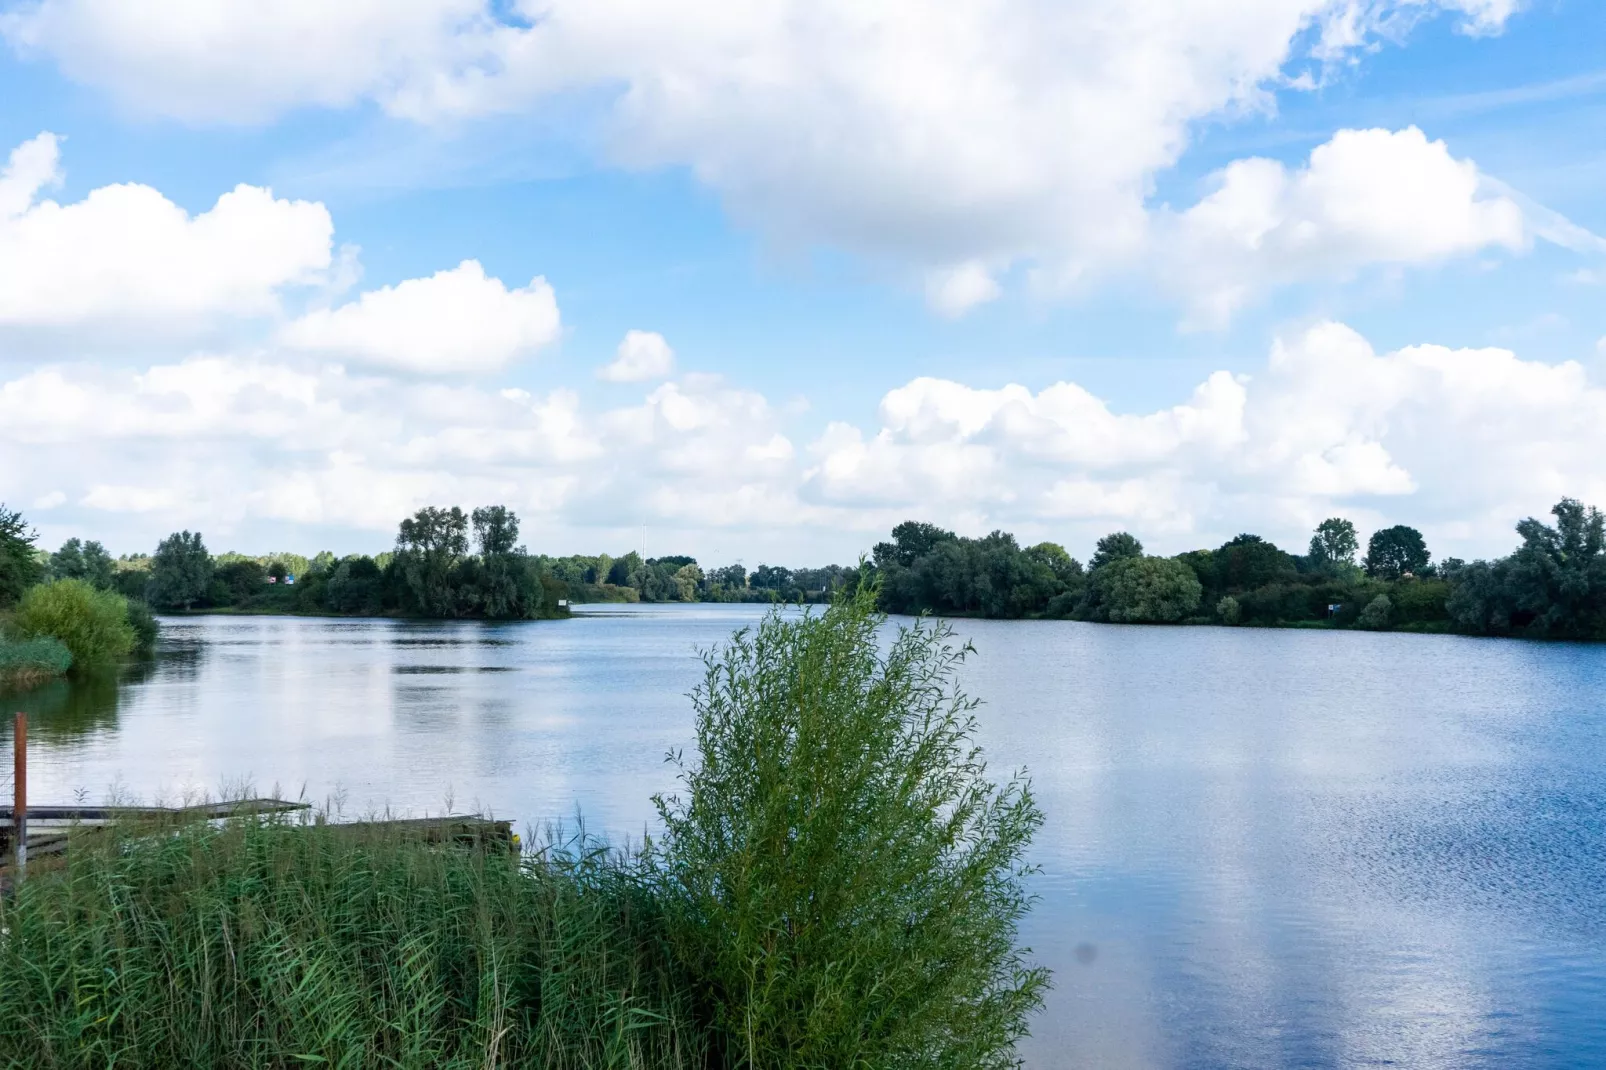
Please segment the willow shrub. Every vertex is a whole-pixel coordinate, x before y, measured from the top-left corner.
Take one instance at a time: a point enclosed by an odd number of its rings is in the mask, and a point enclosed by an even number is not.
[[[647,851],[661,881],[674,944],[696,986],[697,1006],[721,1045],[715,1065],[755,1068],[976,1068],[1017,1066],[1014,1049],[1049,980],[1017,943],[1017,924],[1028,908],[1026,848],[1041,819],[1024,778],[995,786],[973,741],[975,704],[957,686],[956,674],[970,647],[956,645],[946,625],[923,622],[902,630],[883,648],[874,591],[868,587],[817,615],[773,613],[706,657],[706,677],[694,693],[698,762],[681,764],[684,796],[656,799],[665,832]]]
[[[14,613],[12,627],[23,638],[49,637],[60,641],[71,652],[74,671],[92,671],[111,667],[134,649],[137,637],[130,620],[127,600],[115,592],[98,589],[80,579],[65,579],[32,587],[25,592]]]
[[[130,829],[78,834],[59,869],[41,857],[0,913],[0,1065],[22,1067],[629,1067],[644,1070],[704,1066],[706,1047],[676,1010],[686,985],[671,973],[657,908],[629,861],[596,849],[549,852],[522,860],[508,852],[424,844],[415,838],[329,826],[236,822],[222,828]]]

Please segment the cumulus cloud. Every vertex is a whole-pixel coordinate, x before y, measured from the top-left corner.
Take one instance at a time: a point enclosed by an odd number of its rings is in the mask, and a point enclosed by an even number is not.
[[[1354,56],[1422,16],[1453,11],[1469,32],[1496,33],[1515,9],[1515,0],[1257,0],[1225,4],[1180,0],[958,0],[940,5],[895,0],[873,5],[847,0],[647,5],[635,0],[438,0],[260,3],[220,0],[199,13],[190,5],[127,5],[114,0],[40,0],[5,17],[0,31],[26,53],[52,57],[71,77],[105,88],[135,107],[198,121],[257,121],[299,106],[343,107],[372,100],[393,114],[428,122],[533,110],[580,92],[603,102],[600,141],[615,162],[636,167],[687,166],[739,214],[781,240],[849,248],[933,275],[931,294],[938,310],[954,315],[996,293],[996,282],[977,265],[1033,264],[1045,279],[1070,279],[1142,256],[1147,230],[1146,200],[1153,176],[1178,161],[1199,118],[1270,107],[1274,89],[1312,81],[1293,75]]]
[[[183,525],[228,533],[281,523],[368,532],[365,542],[386,538],[398,518],[425,503],[503,501],[520,511],[532,536],[555,525],[634,527],[644,514],[697,526],[772,524],[777,516],[804,517],[795,496],[794,451],[777,414],[760,395],[698,375],[659,386],[635,405],[589,413],[572,391],[493,390],[237,356],[200,356],[131,373],[84,364],[38,368],[0,384],[0,464],[21,501],[59,494],[73,513],[54,522],[126,542],[131,531],[153,536]]]
[[[885,395],[874,434],[846,424],[833,424],[813,445],[803,493],[808,501],[895,517],[975,516],[979,527],[997,525],[1050,535],[1078,531],[1081,543],[1113,528],[1130,527],[1161,548],[1181,549],[1247,528],[1294,540],[1325,516],[1346,512],[1362,523],[1413,522],[1462,552],[1489,552],[1504,546],[1515,518],[1544,510],[1564,493],[1606,502],[1606,482],[1596,460],[1606,445],[1606,391],[1589,382],[1583,366],[1523,361],[1506,349],[1457,350],[1421,345],[1379,355],[1353,329],[1327,322],[1276,344],[1263,375],[1244,379],[1216,372],[1181,405],[1144,414],[1119,414],[1075,384],[1059,383],[1034,393],[1019,385],[986,391],[943,380],[920,379]]]
[[[511,291],[498,279],[488,277],[479,262],[467,259],[456,268],[363,293],[358,299],[334,309],[315,310],[284,326],[279,339],[291,348],[419,373],[485,372],[499,369],[558,338],[560,317],[554,293],[543,277],[536,277],[525,287]]]
[[[277,312],[283,289],[324,282],[332,263],[332,220],[321,204],[275,198],[271,190],[242,184],[221,196],[210,210],[193,216],[151,187],[131,183],[100,187],[76,203],[61,204],[38,195],[59,179],[60,139],[46,132],[15,149],[0,177],[0,324],[48,326],[87,320],[195,321],[218,316],[259,316]]]
[[[904,518],[930,519],[976,534],[1001,526],[1031,540],[1051,538],[1084,555],[1098,535],[1125,527],[1162,552],[1214,544],[1241,530],[1257,531],[1297,549],[1327,515],[1348,515],[1364,528],[1406,521],[1424,529],[1436,553],[1483,554],[1509,549],[1514,519],[1543,512],[1564,493],[1606,504],[1606,393],[1578,363],[1527,362],[1508,350],[1414,346],[1380,354],[1348,326],[1324,322],[1279,341],[1254,377],[1215,372],[1175,405],[1123,413],[1075,383],[985,389],[923,377],[888,391],[871,426],[836,422],[810,433],[760,394],[715,377],[690,375],[656,385],[636,403],[598,410],[568,389],[541,393],[380,376],[277,360],[218,354],[125,373],[86,365],[43,366],[0,384],[0,465],[18,502],[66,498],[39,523],[117,543],[189,525],[227,533],[277,524],[364,532],[357,544],[386,539],[397,518],[425,503],[506,501],[525,517],[530,545],[547,548],[558,531],[574,549],[606,530],[674,529],[692,552],[784,542],[809,558],[850,559]]]
[[[1254,158],[1236,161],[1215,176],[1215,191],[1162,225],[1158,251],[1164,276],[1190,297],[1195,322],[1219,326],[1243,305],[1272,286],[1313,279],[1348,277],[1369,264],[1422,265],[1492,247],[1521,251],[1532,240],[1522,210],[1511,198],[1489,190],[1472,161],[1454,158],[1443,141],[1430,141],[1416,126],[1401,130],[1343,130],[1312,152],[1307,166],[1292,171],[1273,159]]]
[[[625,335],[616,352],[616,359],[598,369],[598,377],[613,382],[637,382],[667,377],[674,369],[674,352],[660,333],[630,329]]]

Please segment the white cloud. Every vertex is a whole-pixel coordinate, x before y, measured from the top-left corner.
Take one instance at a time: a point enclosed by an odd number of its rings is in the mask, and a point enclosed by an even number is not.
[[[977,306],[995,299],[1001,294],[1001,288],[984,265],[973,260],[953,267],[928,273],[926,289],[928,304],[942,315],[952,318],[960,316]]]
[[[46,132],[14,150],[0,180],[0,324],[49,326],[94,319],[151,321],[170,328],[174,319],[187,322],[224,315],[255,316],[276,313],[282,289],[324,282],[332,262],[332,221],[322,204],[276,199],[270,190],[242,184],[219,198],[211,210],[192,216],[151,187],[127,183],[94,189],[81,201],[65,205],[38,197],[44,188],[59,180],[59,139]]]
[[[487,277],[479,262],[467,259],[456,268],[363,293],[358,299],[335,309],[314,310],[281,329],[280,341],[293,348],[419,373],[486,372],[496,370],[556,340],[561,325],[555,295],[543,277],[534,278],[526,287],[510,291],[499,279]]]
[[[1084,546],[1106,531],[1127,526],[1160,548],[1179,550],[1247,529],[1298,541],[1322,517],[1346,512],[1362,523],[1413,522],[1441,541],[1441,551],[1492,552],[1507,546],[1515,518],[1544,510],[1564,493],[1606,502],[1606,480],[1596,460],[1606,448],[1606,391],[1590,383],[1581,365],[1528,362],[1503,349],[1457,350],[1418,345],[1380,356],[1350,328],[1328,322],[1277,344],[1264,375],[1248,380],[1215,373],[1182,405],[1141,415],[1119,415],[1075,384],[1059,383],[1034,394],[1020,385],[984,391],[941,380],[920,379],[885,395],[876,433],[834,424],[813,446],[804,499],[883,518],[970,516],[978,529],[1003,526]]]
[[[637,382],[666,377],[674,369],[674,352],[660,333],[629,329],[618,347],[615,360],[597,370],[599,378],[614,382]]]
[[[615,162],[638,167],[687,167],[740,215],[783,241],[844,247],[923,272],[936,271],[935,304],[951,314],[991,295],[988,277],[972,264],[1036,266],[1045,278],[1071,279],[1142,255],[1152,178],[1178,161],[1197,119],[1271,107],[1274,88],[1313,83],[1307,68],[1339,63],[1438,11],[1459,13],[1468,32],[1498,32],[1514,9],[1514,0],[1148,0],[957,0],[937,6],[912,0],[784,0],[738,5],[707,0],[671,5],[621,0],[432,0],[260,3],[247,0],[129,6],[114,0],[43,0],[8,15],[0,29],[23,52],[50,56],[73,78],[106,88],[134,107],[201,121],[257,121],[298,106],[342,107],[373,100],[393,114],[431,122],[496,113],[526,113],[581,93],[601,103],[600,141]]]
[[[1235,161],[1216,176],[1217,189],[1194,206],[1162,223],[1157,245],[1161,273],[1191,298],[1194,321],[1219,326],[1237,309],[1272,286],[1313,279],[1343,279],[1373,264],[1414,265],[1429,264],[1492,247],[1521,251],[1532,239],[1522,210],[1511,198],[1488,190],[1473,162],[1452,157],[1443,141],[1430,141],[1412,126],[1404,130],[1343,130],[1312,152],[1307,166],[1292,172],[1275,160],[1256,158]]]
[[[1100,534],[1127,527],[1160,552],[1215,544],[1241,530],[1257,531],[1297,549],[1324,516],[1348,515],[1363,528],[1404,521],[1424,529],[1437,555],[1505,552],[1516,518],[1541,514],[1564,493],[1606,504],[1606,393],[1579,364],[1524,361],[1508,350],[1415,346],[1380,354],[1349,327],[1326,322],[1280,341],[1255,377],[1214,373],[1176,405],[1123,414],[1075,383],[983,389],[940,379],[917,379],[886,393],[873,426],[832,423],[810,438],[758,393],[696,374],[656,385],[636,404],[597,411],[571,390],[535,392],[389,378],[238,356],[205,356],[129,374],[80,364],[39,368],[0,384],[0,465],[18,502],[64,493],[68,502],[38,519],[51,532],[98,537],[126,551],[185,525],[224,535],[299,527],[357,532],[345,545],[382,544],[398,518],[425,503],[506,501],[522,514],[531,547],[564,550],[606,544],[645,525],[673,531],[690,552],[735,555],[785,543],[799,560],[850,559],[904,518],[926,518],[976,534],[1001,526],[1031,541],[1049,537],[1083,555]]]

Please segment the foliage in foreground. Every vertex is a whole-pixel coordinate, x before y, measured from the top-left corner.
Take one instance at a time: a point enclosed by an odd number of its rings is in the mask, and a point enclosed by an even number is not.
[[[0,913],[0,1065],[35,1067],[529,1066],[796,1070],[845,1067],[976,1070],[1017,1065],[1013,1049],[1048,980],[1015,941],[1026,907],[1024,851],[1041,818],[1022,779],[994,786],[972,741],[974,704],[956,689],[955,673],[968,648],[955,648],[945,627],[924,624],[900,632],[884,652],[871,589],[818,615],[792,619],[776,613],[708,659],[705,683],[696,693],[698,760],[684,767],[685,799],[659,799],[666,832],[639,854],[610,853],[582,840],[526,856],[425,843],[389,832],[253,821],[79,833],[63,860],[40,859]]]
[[[24,594],[12,620],[12,629],[20,636],[28,639],[49,638],[57,640],[71,652],[71,665],[77,671],[92,671],[110,668],[132,651],[140,638],[131,622],[129,603],[114,591],[99,590],[83,580],[65,579],[31,587]]]
[[[653,897],[627,864],[593,849],[550,852],[521,861],[506,853],[428,845],[390,833],[355,837],[350,829],[239,821],[219,830],[201,824],[159,836],[131,831],[78,835],[61,871],[31,874],[0,913],[0,1064],[22,1067],[281,1067],[303,1065],[358,1067],[687,1067],[703,1065],[701,1041],[676,1008],[681,991],[658,933],[663,929]]]
[[[707,658],[705,680],[694,693],[699,761],[683,768],[684,797],[658,798],[665,838],[648,852],[664,879],[673,937],[729,1067],[999,1067],[1015,1065],[1014,1048],[1047,983],[1047,971],[1031,967],[1016,942],[1017,923],[1028,908],[1023,855],[1041,819],[1024,779],[996,787],[972,741],[975,703],[957,689],[956,673],[969,647],[955,647],[946,626],[923,623],[901,630],[882,654],[874,590],[864,589],[821,614],[787,618],[775,613]]]

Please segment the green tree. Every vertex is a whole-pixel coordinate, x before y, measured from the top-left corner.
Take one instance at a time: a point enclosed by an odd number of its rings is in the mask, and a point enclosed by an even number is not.
[[[1370,630],[1385,630],[1391,625],[1393,614],[1393,603],[1386,594],[1379,594],[1363,608],[1357,621],[1359,627]]]
[[[114,586],[115,561],[98,541],[85,542],[75,537],[69,539],[50,557],[49,570],[51,577],[57,579],[77,579],[85,581],[98,588],[106,589]]]
[[[944,625],[917,624],[882,645],[884,622],[868,584],[854,597],[803,618],[775,613],[707,658],[704,682],[693,692],[698,760],[679,763],[685,795],[656,799],[665,832],[649,853],[666,891],[673,942],[711,1006],[714,1027],[728,1038],[723,1065],[748,1067],[939,1067],[962,1070],[1014,1066],[1013,1049],[1047,984],[1046,971],[1030,966],[1017,942],[1018,924],[1028,907],[1026,850],[1042,818],[1023,779],[995,786],[975,745],[975,704],[957,688],[964,653]]]
[[[1202,586],[1192,569],[1182,562],[1174,559],[1151,557],[1126,557],[1112,561],[1094,572],[1092,582],[1098,591],[1101,614],[1108,621],[1120,623],[1165,623],[1179,621],[1197,610],[1202,596]]]
[[[468,517],[459,507],[449,508],[426,507],[400,523],[395,551],[395,560],[415,610],[429,617],[457,617],[460,613],[454,574],[468,550]]]
[[[212,588],[216,595],[220,595],[222,604],[239,605],[264,592],[269,572],[257,560],[241,557],[215,567]],[[282,580],[283,566],[279,565],[280,571]]]
[[[351,556],[340,562],[332,572],[326,591],[326,601],[329,609],[337,613],[357,615],[373,615],[379,613],[383,605],[383,571],[371,557]]]
[[[1257,535],[1245,533],[1231,539],[1211,555],[1215,571],[1215,586],[1224,591],[1247,591],[1276,583],[1293,581],[1297,575],[1297,568],[1293,558],[1268,541]]]
[[[1514,613],[1525,618],[1528,632],[1553,637],[1586,637],[1601,633],[1606,623],[1606,522],[1599,510],[1565,497],[1551,511],[1557,522],[1553,528],[1530,516],[1516,525],[1523,542],[1508,560],[1504,578]]]
[[[625,555],[612,561],[607,574],[606,582],[618,586],[631,586],[631,578],[638,573],[646,566],[638,552],[630,551]]]
[[[182,531],[171,535],[160,542],[152,559],[147,589],[147,602],[160,609],[190,608],[206,596],[214,571],[213,561],[205,547],[200,532]]]
[[[1230,626],[1239,624],[1242,616],[1240,603],[1233,597],[1229,595],[1221,598],[1216,605],[1216,612],[1222,623]]]
[[[19,511],[11,510],[0,502],[0,607],[11,605],[19,599],[23,592],[38,581],[42,571],[36,559],[34,544],[37,536],[29,527]]]
[[[1355,565],[1355,556],[1359,548],[1358,536],[1354,524],[1344,518],[1329,518],[1320,523],[1315,530],[1309,545],[1308,560],[1316,571],[1332,574]]]
[[[702,571],[696,563],[690,563],[682,566],[674,572],[673,578],[678,592],[679,600],[687,602],[696,601],[699,587],[703,578]]]
[[[879,543],[873,548],[873,560],[878,568],[885,569],[892,567],[910,568],[917,560],[930,554],[942,543],[954,541],[957,537],[954,533],[928,523],[907,521],[896,526],[892,531],[892,541]]]
[[[1105,536],[1098,541],[1094,555],[1089,559],[1088,570],[1093,572],[1115,561],[1130,558],[1137,558],[1143,556],[1143,546],[1136,537],[1126,532],[1117,532]]]
[[[480,574],[476,601],[482,614],[490,619],[519,619],[528,615],[530,577],[524,555],[517,550],[519,524],[517,516],[503,505],[475,508],[471,517],[475,539],[480,555]]]
[[[137,637],[130,620],[128,601],[113,591],[98,589],[83,580],[63,579],[30,588],[18,604],[11,627],[20,635],[27,639],[50,638],[60,641],[71,653],[73,671],[90,671],[108,668],[133,650]]]
[[[1430,555],[1421,533],[1403,524],[1374,532],[1369,541],[1364,567],[1368,576],[1388,580],[1396,580],[1405,575],[1418,575],[1424,573],[1430,563]]]

